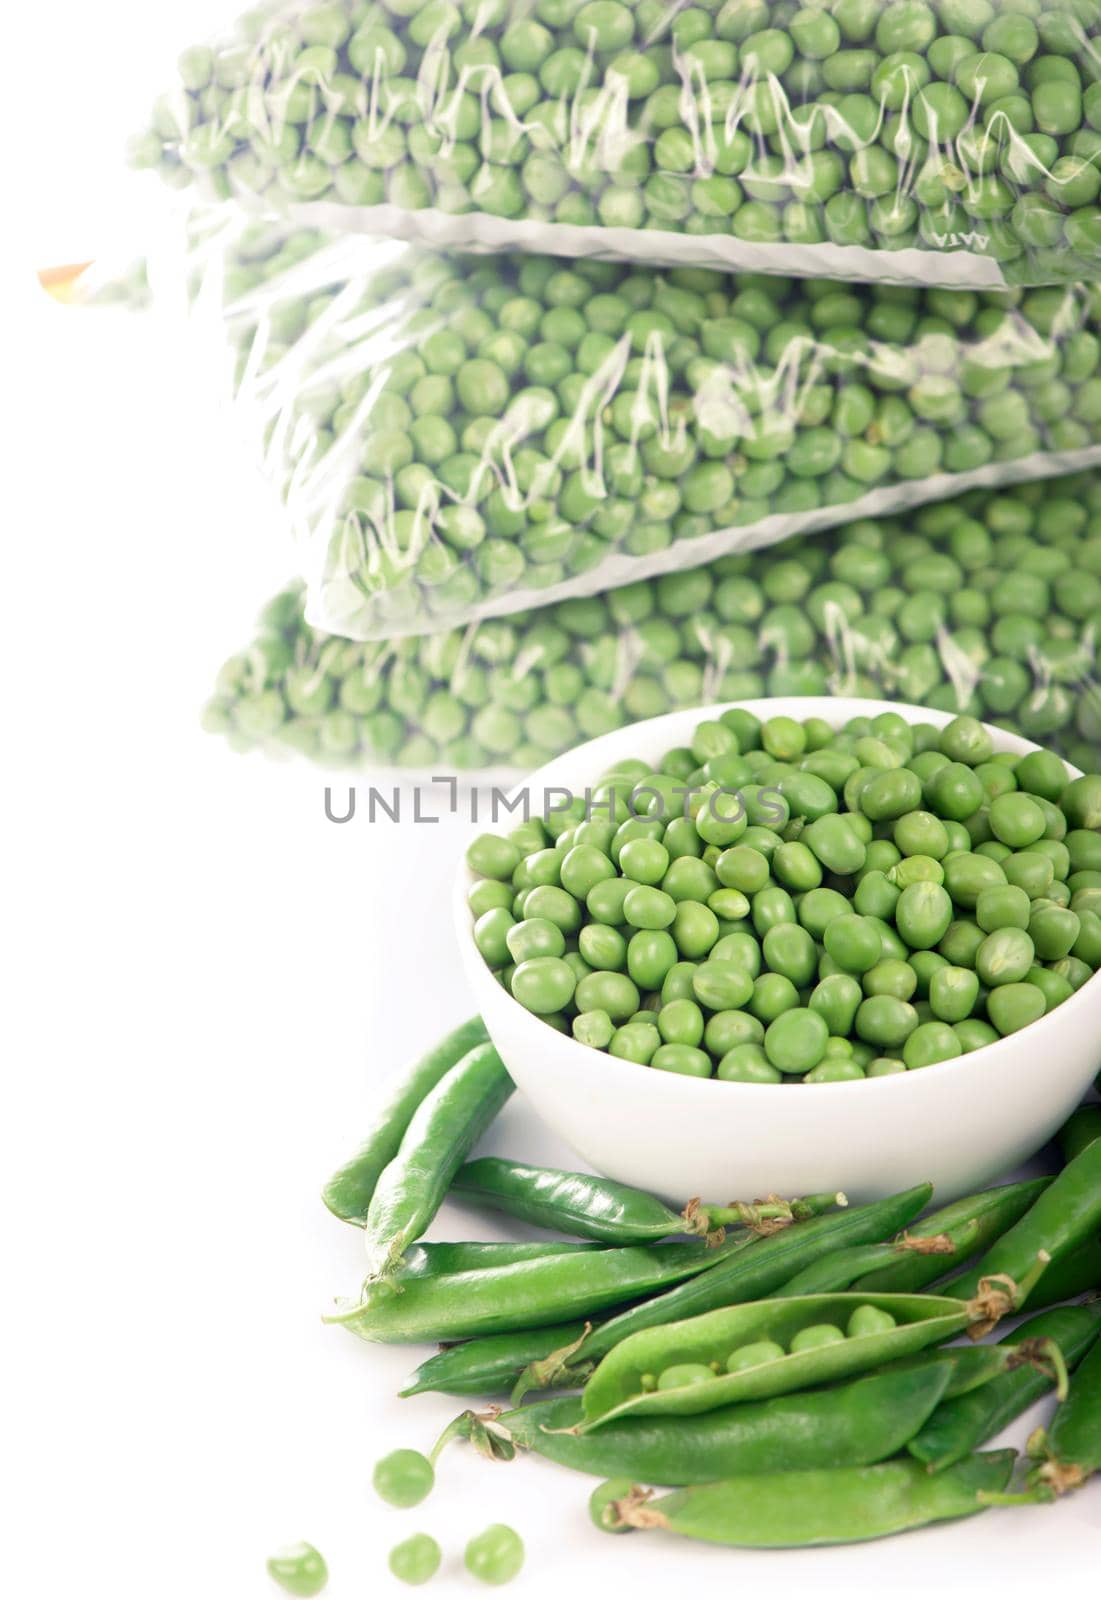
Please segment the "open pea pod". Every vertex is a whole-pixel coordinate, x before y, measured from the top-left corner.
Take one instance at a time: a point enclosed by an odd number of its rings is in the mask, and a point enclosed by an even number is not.
[[[966,1329],[980,1326],[985,1331],[1013,1308],[1015,1287],[990,1287],[973,1302],[932,1295],[821,1295],[747,1303],[642,1332],[623,1341],[600,1363],[583,1390],[584,1429],[594,1428],[615,1418],[653,1414],[693,1415],[740,1401],[761,1399],[836,1381],[943,1342]],[[743,1355],[748,1363],[726,1369]]]

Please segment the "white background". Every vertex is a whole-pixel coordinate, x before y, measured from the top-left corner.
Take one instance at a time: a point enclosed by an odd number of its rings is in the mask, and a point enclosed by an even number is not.
[[[425,1448],[461,1402],[390,1398],[420,1353],[366,1346],[318,1319],[335,1294],[351,1292],[363,1274],[359,1237],[327,1216],[316,1197],[320,1181],[357,1141],[371,1084],[468,1012],[447,921],[447,887],[463,828],[326,824],[316,774],[235,757],[197,730],[197,713],[220,659],[245,639],[251,615],[289,570],[268,493],[249,468],[187,335],[154,319],[61,310],[36,293],[30,267],[126,250],[152,222],[116,154],[172,54],[223,7],[55,1],[8,64],[25,87],[7,138],[21,200],[6,261],[5,698],[9,1070],[2,1170],[7,1258],[5,1439],[11,1458],[4,1587],[12,1595],[272,1597],[262,1559],[286,1539],[310,1538],[330,1559],[332,1600],[403,1592],[384,1570],[389,1545],[420,1527],[437,1534],[448,1554],[430,1594],[473,1594],[459,1557],[465,1538],[495,1519],[516,1525],[530,1554],[515,1594],[666,1593],[684,1579],[702,1596],[759,1593],[1020,1593],[1096,1575],[1101,1486],[1047,1510],[1008,1512],[874,1546],[794,1555],[719,1552],[643,1536],[612,1541],[590,1529],[584,1509],[591,1482],[534,1460],[493,1468],[459,1446],[443,1457],[436,1494],[416,1511],[391,1511],[369,1491],[371,1463],[399,1443]],[[491,1147],[538,1159],[565,1159],[515,1103],[494,1132]],[[437,1231],[493,1237],[493,1224],[449,1209]]]

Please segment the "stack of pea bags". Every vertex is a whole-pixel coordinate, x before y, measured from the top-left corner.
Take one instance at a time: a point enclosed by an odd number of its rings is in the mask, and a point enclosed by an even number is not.
[[[180,88],[159,100],[135,158],[210,207],[194,270],[213,280],[242,398],[303,545],[303,576],[266,606],[255,639],[223,667],[205,723],[239,747],[298,752],[332,766],[448,767],[483,778],[527,771],[581,739],[681,706],[767,695],[865,694],[977,714],[1092,766],[1099,723],[1094,657],[1101,588],[1101,305],[1094,285],[1101,262],[1101,118],[1092,7],[836,0],[821,8],[764,0],[668,6],[655,0],[267,0],[221,40],[184,53]]]

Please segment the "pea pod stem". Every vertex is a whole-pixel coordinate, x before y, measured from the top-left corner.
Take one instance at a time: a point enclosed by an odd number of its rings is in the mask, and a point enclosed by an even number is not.
[[[981,1278],[975,1295],[967,1304],[972,1319],[968,1328],[968,1336],[976,1343],[994,1330],[1005,1316],[1022,1308],[1050,1262],[1051,1258],[1047,1251],[1040,1249],[1030,1269],[1015,1281],[1008,1273],[997,1273]]]
[[[732,1226],[746,1227],[764,1237],[798,1221],[804,1221],[834,1207],[845,1208],[848,1204],[847,1196],[839,1191],[828,1195],[816,1195],[785,1201],[775,1194],[754,1202],[733,1201],[725,1206],[704,1205],[698,1198],[690,1201],[682,1214],[687,1231],[721,1238],[723,1230]]]

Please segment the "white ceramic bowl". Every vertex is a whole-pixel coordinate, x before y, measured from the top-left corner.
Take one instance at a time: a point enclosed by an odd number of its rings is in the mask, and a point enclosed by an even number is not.
[[[551,1028],[504,992],[475,948],[466,896],[472,877],[464,863],[456,879],[454,909],[460,947],[478,1007],[512,1077],[546,1123],[597,1171],[680,1203],[697,1194],[718,1201],[780,1193],[789,1196],[843,1189],[854,1201],[874,1198],[929,1180],[942,1202],[972,1191],[1007,1173],[1046,1142],[1079,1102],[1101,1063],[1101,973],[1049,1015],[1009,1037],[961,1057],[902,1075],[821,1085],[754,1085],[693,1078],[653,1070],[588,1048]],[[525,784],[537,815],[545,792],[557,786],[580,792],[621,758],[655,758],[670,748],[688,743],[695,724],[728,708],[724,705],[676,712],[626,727],[576,748],[538,770]],[[920,707],[860,699],[803,697],[737,702],[758,716],[822,717],[838,727],[850,718],[895,710],[909,722],[949,723],[951,716]],[[1024,754],[1038,746],[991,728],[996,748]],[[518,812],[490,831],[506,832],[519,818]]]

